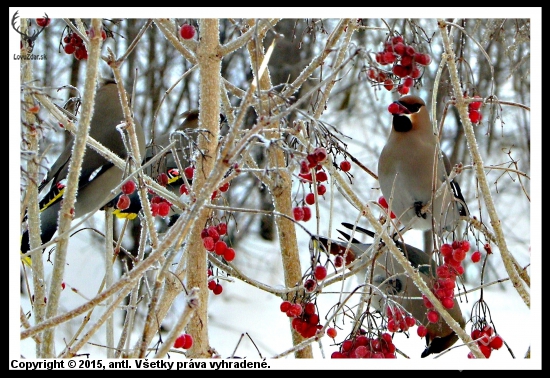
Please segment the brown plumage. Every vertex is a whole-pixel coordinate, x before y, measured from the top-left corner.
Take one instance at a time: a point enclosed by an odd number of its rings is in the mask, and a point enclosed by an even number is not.
[[[83,159],[81,173],[78,184],[78,189],[75,207],[75,219],[83,216],[102,205],[108,200],[111,192],[123,180],[123,172],[91,148],[87,148]],[[104,80],[96,92],[94,111],[90,124],[90,136],[123,159],[128,156],[121,135],[115,127],[125,120],[116,83],[111,80]],[[41,213],[41,236],[43,244],[50,241],[57,229],[57,220],[63,194],[58,186],[67,177],[72,150],[74,138],[71,134],[65,149],[54,163],[40,186],[39,190],[43,191],[48,189],[40,203]],[[141,157],[145,152],[145,139],[143,130],[140,124],[136,121],[135,126]],[[26,253],[29,249],[28,230],[22,234],[21,245],[21,252]]]
[[[432,229],[432,213],[435,221],[434,231],[439,234],[442,230],[453,231],[460,216],[469,214],[467,208],[457,183],[453,181],[447,185],[447,176],[451,171],[451,165],[444,153],[436,158],[437,146],[437,139],[433,129],[425,102],[418,96],[409,95],[400,98],[395,104],[392,116],[392,127],[388,138],[379,158],[378,167],[378,175],[381,191],[393,212],[402,224],[410,228],[422,230]],[[431,201],[432,195],[445,183],[444,192],[432,201],[432,205],[428,211],[422,212],[422,208]],[[433,181],[434,164],[436,166],[435,187]]]

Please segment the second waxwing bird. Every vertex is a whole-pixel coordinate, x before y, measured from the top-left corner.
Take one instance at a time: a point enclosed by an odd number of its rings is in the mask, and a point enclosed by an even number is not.
[[[419,96],[407,95],[394,102],[389,108],[392,114],[392,127],[386,143],[380,155],[378,163],[378,178],[381,191],[392,211],[405,227],[414,229],[423,230],[432,229],[432,214],[434,221],[434,232],[454,231],[460,216],[468,216],[468,210],[458,184],[454,181],[446,180],[452,168],[448,159],[444,153],[438,159],[437,137],[434,133],[427,108],[425,102]],[[443,192],[432,200],[433,194],[437,192],[443,184]],[[429,210],[424,212],[423,208],[430,203]],[[436,165],[436,171],[434,180],[434,165]]]
[[[386,308],[389,304],[398,304],[417,320],[427,327],[426,349],[422,352],[421,357],[442,352],[454,345],[458,340],[458,336],[441,317],[437,323],[428,323],[426,315],[427,309],[422,298],[422,293],[384,244],[374,246],[368,243],[362,243],[345,232],[338,230],[346,240],[329,239],[314,235],[311,240],[320,242],[329,253],[337,255],[346,254],[346,266],[350,264],[355,260],[369,258],[376,255],[371,284],[376,287],[371,297],[371,305],[383,315],[387,317]],[[396,241],[396,245],[407,258],[413,268],[418,269],[423,280],[430,288],[435,279],[437,264],[427,253],[410,245]],[[464,328],[465,322],[459,305],[455,297],[453,309],[448,310],[450,315]],[[373,237],[375,233],[357,226],[354,231],[363,233]],[[347,229],[354,229],[354,224],[342,223]],[[362,274],[367,268],[362,269]],[[345,252],[349,245],[349,250]],[[373,266],[370,262],[368,266]]]
[[[112,190],[124,180],[124,172],[91,148],[87,148],[83,159],[81,173],[78,183],[78,190],[75,205],[75,219],[85,215],[106,203]],[[120,98],[116,83],[112,80],[104,80],[97,90],[95,99],[94,112],[90,122],[90,136],[123,159],[127,158],[127,151],[121,136],[116,126],[125,121]],[[41,234],[42,244],[50,241],[57,229],[59,211],[65,185],[65,180],[68,173],[74,138],[71,133],[69,143],[52,166],[39,188],[41,192],[47,190],[40,202]],[[141,125],[136,120],[135,126],[141,157],[145,152],[145,137]],[[26,253],[29,249],[29,238],[28,231],[24,230],[21,239],[21,252]]]

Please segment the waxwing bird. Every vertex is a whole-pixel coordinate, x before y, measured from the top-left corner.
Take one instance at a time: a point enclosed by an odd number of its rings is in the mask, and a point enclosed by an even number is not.
[[[405,310],[418,321],[427,327],[426,346],[420,357],[425,357],[434,353],[439,353],[451,347],[459,338],[441,317],[436,323],[429,323],[426,316],[428,310],[422,299],[422,293],[384,244],[376,245],[361,242],[345,232],[338,230],[345,239],[329,239],[319,236],[313,236],[310,246],[314,246],[316,242],[320,242],[327,252],[336,255],[346,255],[346,266],[350,264],[357,259],[362,259],[368,262],[371,257],[376,256],[370,283],[376,287],[371,298],[371,305],[383,315],[387,317],[386,306],[394,304]],[[407,258],[413,268],[417,269],[428,287],[432,287],[435,280],[437,266],[436,261],[423,251],[410,245],[396,241],[396,245]],[[464,328],[465,322],[459,305],[455,297],[454,304],[449,311],[450,315]],[[374,233],[356,225],[355,231],[374,237]],[[342,223],[348,229],[354,229],[354,224]],[[365,274],[367,267],[364,267],[360,273]],[[368,263],[368,267],[373,267],[373,263]]]
[[[75,219],[81,217],[103,205],[108,201],[112,190],[124,180],[124,172],[91,148],[87,148],[83,159],[81,173],[78,183],[78,190],[75,205]],[[97,90],[93,114],[90,124],[90,136],[123,159],[127,159],[127,151],[121,135],[116,127],[125,120],[116,83],[112,80],[104,80]],[[60,208],[73,146],[74,137],[71,133],[69,143],[52,166],[39,188],[44,196],[40,202],[41,234],[42,244],[50,241],[57,229],[58,213]],[[145,137],[141,126],[136,120],[135,126],[141,157],[145,152]],[[21,239],[21,252],[26,253],[29,249],[29,238],[28,231],[24,230]]]
[[[381,191],[392,211],[405,227],[420,230],[432,229],[432,214],[436,233],[454,230],[460,217],[468,215],[468,210],[458,184],[454,181],[446,180],[452,168],[448,159],[444,153],[439,155],[437,147],[437,137],[434,133],[427,108],[425,102],[419,96],[407,95],[394,102],[389,109],[392,114],[392,127],[386,143],[380,155],[378,163],[378,178]],[[441,188],[443,192],[432,200],[434,194]],[[428,210],[422,210],[429,203]],[[436,174],[434,178],[434,166]]]

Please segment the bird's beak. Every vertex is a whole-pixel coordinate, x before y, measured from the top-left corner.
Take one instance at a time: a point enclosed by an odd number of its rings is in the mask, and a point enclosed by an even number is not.
[[[411,114],[411,113],[408,108],[398,101],[394,101],[394,105],[395,104],[398,106],[392,108],[392,115],[396,115]]]

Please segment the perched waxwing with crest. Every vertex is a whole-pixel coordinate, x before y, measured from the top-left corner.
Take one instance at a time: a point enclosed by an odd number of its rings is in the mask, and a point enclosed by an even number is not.
[[[392,211],[402,224],[408,228],[423,230],[432,229],[432,215],[434,222],[434,230],[438,235],[443,231],[454,231],[460,216],[468,216],[468,210],[459,186],[454,180],[447,180],[452,168],[446,155],[438,152],[437,137],[434,132],[426,104],[419,96],[407,95],[392,103],[388,109],[392,115],[392,128],[378,161],[378,177],[381,191]],[[438,191],[442,192],[434,198],[434,194]],[[424,209],[427,204],[432,204]]]
[[[86,148],[79,180],[75,209],[75,219],[81,217],[102,206],[110,200],[111,191],[124,180],[124,172],[93,149]],[[116,83],[111,78],[101,81],[96,93],[94,111],[90,124],[90,136],[123,159],[127,159],[127,149],[120,133],[116,126],[125,121],[120,98]],[[58,215],[61,205],[73,147],[74,137],[71,133],[65,149],[51,167],[46,177],[39,186],[39,190],[43,196],[40,202],[41,234],[42,244],[50,241],[57,230],[58,220]],[[141,157],[145,152],[145,139],[143,129],[139,122],[135,121],[135,130],[137,137]],[[29,238],[28,231],[24,230],[21,239],[21,252],[26,253],[29,249]]]
[[[434,323],[429,322],[426,315],[428,310],[422,299],[422,293],[407,274],[403,268],[384,244],[375,245],[361,242],[348,233],[338,230],[343,235],[344,239],[330,239],[320,236],[312,236],[309,248],[319,248],[318,242],[322,245],[326,252],[336,255],[345,256],[346,266],[350,265],[358,259],[364,260],[370,268],[374,266],[371,283],[375,288],[370,299],[370,305],[386,317],[388,306],[392,309],[403,309],[427,328],[426,341],[426,349],[421,353],[421,357],[442,352],[454,345],[458,340],[458,336],[445,322],[441,317]],[[417,270],[426,284],[431,287],[436,278],[437,262],[423,251],[410,245],[396,241],[396,245],[407,259],[413,268]],[[458,301],[454,298],[452,308],[447,311],[464,329],[465,323]],[[346,223],[341,223],[344,227],[374,237],[374,233],[361,227]],[[363,278],[367,267],[363,266],[360,271]],[[375,256],[374,264],[368,260]],[[353,270],[359,269],[357,267],[349,268]]]

